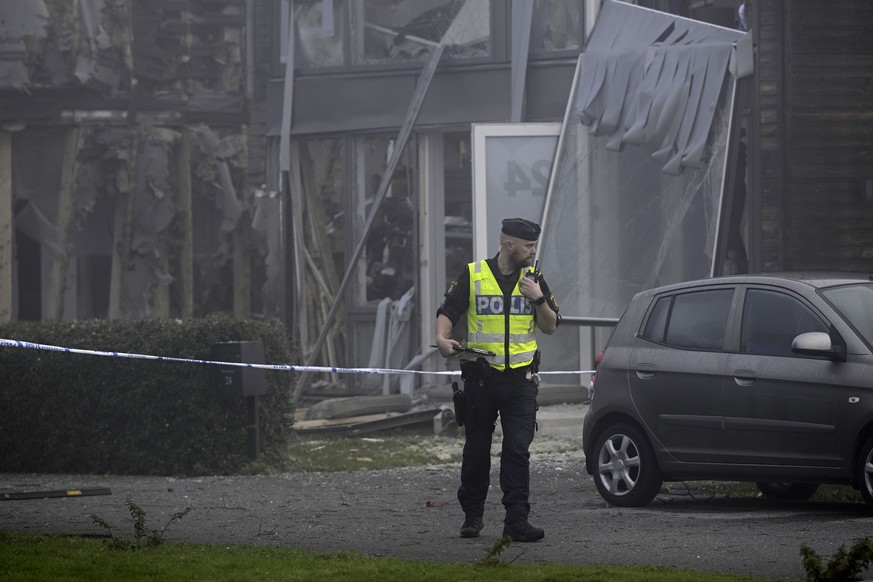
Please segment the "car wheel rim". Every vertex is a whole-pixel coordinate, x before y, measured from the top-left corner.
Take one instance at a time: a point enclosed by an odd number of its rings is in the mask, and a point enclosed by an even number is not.
[[[627,435],[614,435],[605,441],[601,447],[598,462],[598,472],[601,483],[612,495],[622,496],[631,492],[638,481],[640,470],[640,456],[636,445]]]
[[[873,496],[873,449],[868,453],[865,462],[864,471],[864,475],[865,489],[868,495]]]

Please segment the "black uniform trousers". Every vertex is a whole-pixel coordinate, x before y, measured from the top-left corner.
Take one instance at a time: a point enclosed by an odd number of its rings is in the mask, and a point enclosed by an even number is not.
[[[482,517],[490,481],[491,453],[492,438],[499,412],[503,436],[500,459],[500,484],[503,494],[502,502],[506,512],[505,523],[527,518],[530,510],[529,499],[530,482],[529,459],[529,448],[535,433],[538,388],[536,383],[526,377],[527,368],[500,373],[495,371],[489,377],[482,379],[465,380],[466,405],[465,444],[463,452],[461,472],[461,484],[458,491],[458,498],[466,517]]]

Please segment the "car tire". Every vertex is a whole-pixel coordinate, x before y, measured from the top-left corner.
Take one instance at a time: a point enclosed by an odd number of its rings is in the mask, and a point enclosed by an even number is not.
[[[857,486],[861,493],[863,498],[867,505],[868,509],[873,510],[873,435],[866,440],[860,451],[855,468]]]
[[[600,433],[593,450],[595,455],[594,474],[595,485],[600,495],[611,505],[627,507],[645,506],[655,497],[660,490],[663,480],[656,462],[654,452],[648,440],[640,430],[630,424],[619,424],[608,427]]]
[[[813,483],[797,483],[775,482],[757,482],[756,485],[761,493],[768,499],[794,501],[805,501],[812,497],[818,489],[820,485]]]

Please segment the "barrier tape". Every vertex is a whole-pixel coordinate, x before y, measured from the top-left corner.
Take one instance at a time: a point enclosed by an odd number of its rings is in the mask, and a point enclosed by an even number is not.
[[[16,340],[0,339],[0,347],[8,347],[43,350],[86,355],[188,363],[241,367],[261,369],[303,372],[323,372],[343,374],[409,374],[432,375],[459,375],[461,371],[429,371],[382,368],[350,368],[338,367],[261,364],[240,362],[226,362],[207,360],[178,358],[174,357],[78,349]],[[577,371],[540,371],[539,375],[570,374],[593,374],[593,371],[585,370]]]

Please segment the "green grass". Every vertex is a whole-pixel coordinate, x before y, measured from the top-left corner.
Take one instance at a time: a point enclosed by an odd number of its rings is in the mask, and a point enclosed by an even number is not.
[[[318,581],[353,580],[357,582],[400,580],[447,581],[504,581],[510,579],[515,582],[569,580],[616,582],[644,582],[668,580],[682,582],[721,582],[762,579],[677,570],[659,567],[627,567],[608,565],[573,566],[548,564],[516,565],[498,561],[492,564],[436,564],[387,558],[376,558],[354,553],[315,553],[286,548],[237,546],[212,546],[166,543],[154,548],[132,550],[112,550],[101,540],[71,537],[56,537],[0,533],[0,580],[21,581],[70,581],[191,580],[230,581],[295,580]]]

